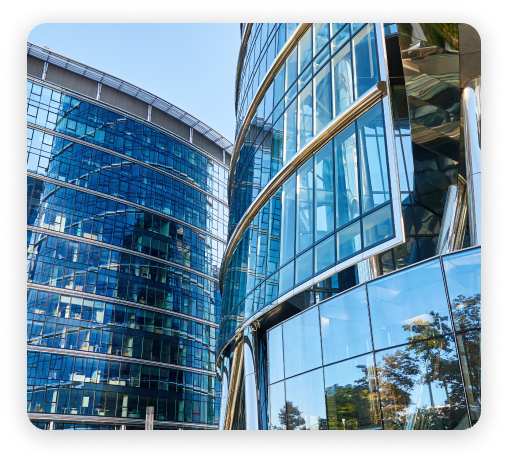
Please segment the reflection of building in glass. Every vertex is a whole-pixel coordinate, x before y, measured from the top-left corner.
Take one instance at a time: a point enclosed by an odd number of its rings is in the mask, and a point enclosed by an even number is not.
[[[221,307],[218,279],[228,223],[227,178],[232,146],[227,140],[195,118],[159,98],[118,79],[28,43],[27,109],[27,195],[28,229],[27,247],[28,373],[28,411],[31,421],[40,428],[99,429],[143,429],[146,407],[154,407],[154,429],[200,428],[213,429],[218,425],[220,385],[215,376],[217,330]]]
[[[475,30],[466,24],[248,24],[241,24],[242,39],[236,81],[236,137],[229,174],[228,197],[231,205],[228,238],[220,275],[223,299],[216,370],[222,384],[220,429],[318,430],[323,429],[354,430],[467,429],[480,417],[481,198],[480,99],[480,40]]]

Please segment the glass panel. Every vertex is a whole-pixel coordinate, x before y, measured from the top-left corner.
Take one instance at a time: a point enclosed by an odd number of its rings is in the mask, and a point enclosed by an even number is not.
[[[330,55],[330,47],[326,46],[314,60],[313,66],[314,72],[315,73],[320,69],[325,62],[329,59]]]
[[[287,92],[285,98],[285,102],[286,108],[296,96],[298,92],[298,86],[296,82],[295,82]]]
[[[312,87],[312,81],[303,90],[298,97],[299,124],[298,135],[298,143],[297,150],[301,149],[313,136],[313,120]]]
[[[313,74],[312,71],[312,67],[308,67],[300,76],[298,80],[298,90],[300,91],[311,79]]]
[[[332,117],[331,82],[330,67],[330,63],[327,63],[314,78],[314,102],[315,124],[315,133],[319,133],[330,121]]]
[[[357,222],[337,233],[337,245],[338,251],[337,260],[341,261],[347,258],[360,251],[361,247],[360,222]]]
[[[322,49],[329,40],[330,36],[329,29],[329,23],[313,23],[314,39],[314,57]]]
[[[269,382],[271,384],[284,379],[284,366],[283,353],[282,330],[282,325],[280,325],[268,332],[268,360]]]
[[[318,309],[317,306],[301,314],[294,317],[283,324],[284,361],[285,377],[290,377],[317,367],[322,366],[321,353],[321,342],[320,338]]]
[[[312,58],[312,30],[309,30],[301,40],[298,45],[299,59],[299,73],[306,68],[307,65],[311,62]]]
[[[281,242],[281,264],[283,264],[294,257],[295,237],[296,204],[296,203],[296,173],[282,186],[282,205]]]
[[[334,223],[335,219],[334,214],[333,176],[333,160],[332,143],[330,142],[322,148],[314,155],[315,163],[315,177],[316,199],[316,213],[315,217],[316,223],[316,229],[315,240],[319,240],[334,230]]]
[[[324,365],[360,355],[372,351],[368,308],[365,287],[360,287],[319,305],[320,312],[323,360]]]
[[[393,235],[393,226],[391,214],[391,208],[389,205],[373,213],[362,219],[364,247],[366,248],[379,242]]]
[[[298,62],[298,49],[295,49],[291,55],[287,59],[285,64],[286,66],[286,90],[294,83],[297,77],[298,73],[297,60]]]
[[[269,424],[269,430],[286,430],[286,412],[285,389],[284,381],[279,382],[279,383],[269,386],[269,399],[270,403]]]
[[[324,394],[323,377],[323,369],[318,369],[311,372],[300,375],[286,381],[286,400],[287,422],[287,430],[327,430],[326,417],[326,410]]]
[[[297,228],[296,254],[309,247],[314,242],[314,214],[313,181],[313,165],[314,159],[310,158],[297,172]]]
[[[313,273],[313,249],[311,249],[296,259],[296,280],[295,284],[297,285],[312,277]]]
[[[296,152],[297,146],[297,100],[294,100],[293,102],[286,111],[284,115],[285,120],[284,139],[284,165],[293,157]]]
[[[332,60],[334,95],[334,117],[353,103],[353,89],[352,70],[350,44],[348,43],[344,48],[337,53]]]
[[[355,88],[355,99],[357,99],[378,82],[378,66],[375,37],[375,30],[373,25],[369,24],[360,31],[353,39],[354,59],[353,57],[354,66]]]
[[[278,284],[279,272],[276,272],[276,273],[266,280],[265,293],[265,304],[267,304],[271,302],[278,297]]]
[[[414,168],[412,146],[411,136],[402,136],[401,138],[404,152],[405,162],[409,185],[410,190],[413,191],[414,189]]]
[[[401,191],[409,191],[406,176],[405,169],[405,165],[403,156],[403,152],[401,142],[401,136],[395,136],[395,141],[397,157],[399,182]]]
[[[460,371],[453,337],[452,335],[428,341],[422,341],[376,353],[376,366],[383,417],[384,430],[438,430],[467,429],[469,425]]]
[[[334,236],[330,236],[329,238],[318,244],[315,248],[315,273],[317,273],[332,266],[335,262],[335,240]]]
[[[333,38],[331,42],[331,53],[332,55],[344,45],[349,39],[350,38],[349,27],[345,27],[342,31]],[[332,26],[333,28],[333,23]]]
[[[439,260],[435,260],[367,284],[374,345],[375,349],[381,349],[421,339],[425,339],[451,332],[451,325],[449,319],[449,313]]]
[[[340,29],[346,25],[346,23],[331,23],[331,31],[332,35],[335,35]],[[347,27],[346,29],[348,29]]]
[[[358,168],[358,161],[357,157],[355,128],[353,123],[334,138],[337,202],[337,226],[340,227],[346,224],[353,219],[359,216]]]
[[[477,421],[480,417],[481,409],[481,356],[480,339],[481,335],[480,331],[471,331],[463,334],[457,335],[457,340],[459,351],[460,360],[461,360],[466,393],[470,408],[471,417],[473,421]]]
[[[333,365],[324,368],[325,392],[328,426],[328,430],[348,430],[381,429],[381,418],[378,403],[376,377],[373,356],[369,355],[350,360]]]
[[[474,328],[479,328],[481,325],[481,249],[475,250],[443,257],[443,263],[455,327],[458,330],[464,330]]]
[[[294,260],[285,266],[280,270],[279,281],[279,295],[283,294],[289,290],[294,287]]]
[[[358,119],[358,128],[360,156],[360,165],[362,189],[362,213],[365,213],[374,208],[384,203],[390,199],[387,166],[387,158],[385,145],[383,115],[380,102],[376,106]]]
[[[278,103],[283,96],[285,91],[285,66],[283,66],[276,76],[274,80],[274,107]]]

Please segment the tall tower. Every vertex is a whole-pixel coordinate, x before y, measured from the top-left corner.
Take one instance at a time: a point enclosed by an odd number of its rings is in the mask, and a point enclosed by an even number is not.
[[[35,45],[27,43],[27,280],[28,416],[37,427],[49,429],[143,429],[147,407],[154,407],[154,429],[216,429],[218,422],[219,385],[215,376],[217,330],[222,303],[217,278],[226,241],[228,220],[227,183],[232,143],[196,118],[160,98],[115,77]]]

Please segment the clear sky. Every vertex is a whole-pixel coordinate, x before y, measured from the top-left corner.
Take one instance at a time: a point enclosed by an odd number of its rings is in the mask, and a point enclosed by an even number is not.
[[[28,41],[40,46],[47,46],[50,50],[124,80],[162,98],[193,115],[234,143],[235,116],[234,111],[234,91],[236,67],[240,43],[240,27],[238,23],[223,24],[56,24],[47,23],[35,27],[28,36]]]

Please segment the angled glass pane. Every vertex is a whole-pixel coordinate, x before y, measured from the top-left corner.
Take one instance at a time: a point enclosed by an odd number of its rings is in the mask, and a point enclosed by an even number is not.
[[[358,165],[355,128],[353,123],[334,138],[335,162],[335,166],[336,176],[335,180],[337,208],[337,227],[341,227],[359,216],[360,211],[359,194]]]
[[[274,91],[273,89],[274,95],[273,106],[275,107],[281,99],[283,97],[285,90],[285,65],[284,65],[275,77],[273,85],[274,87]]]
[[[296,206],[296,173],[282,186],[282,209],[281,214],[282,218],[281,227],[281,253],[280,260],[282,265],[294,257],[295,245]]]
[[[359,221],[343,229],[337,233],[337,260],[342,261],[351,256],[357,253],[362,249],[361,242],[361,236],[360,223]]]
[[[315,246],[315,273],[318,273],[325,269],[329,268],[331,266],[335,263],[335,236],[331,236]]]
[[[269,414],[269,430],[286,430],[286,410],[285,387],[284,381],[280,382],[269,386],[269,405],[270,409]]]
[[[284,362],[285,377],[287,378],[307,371],[322,365],[321,354],[321,347],[319,323],[319,314],[316,306],[294,317],[283,324]]]
[[[443,337],[428,341],[422,341],[386,350],[375,354],[376,360],[376,367],[383,418],[384,430],[454,430],[467,429],[469,424],[460,370],[453,335]]]
[[[298,45],[299,63],[299,73],[303,71],[312,60],[312,29],[310,29],[300,41]]]
[[[268,362],[269,384],[272,384],[281,380],[284,379],[284,367],[282,333],[282,325],[279,325],[268,332]]]
[[[335,227],[333,183],[333,155],[332,142],[330,142],[322,148],[314,155],[315,163],[315,177],[316,209],[315,214],[316,226],[315,241],[319,240],[333,231]]]
[[[323,359],[325,365],[372,351],[369,317],[365,285],[324,302],[319,307],[320,313]]]
[[[295,49],[290,56],[286,59],[286,90],[290,88],[290,87],[295,81],[297,77],[298,73],[297,60],[298,62],[298,49]]]
[[[280,269],[279,280],[279,295],[283,294],[289,290],[294,287],[294,260],[287,264],[287,265]]]
[[[286,401],[287,423],[287,430],[327,430],[326,415],[326,410],[323,379],[323,369],[318,369],[286,380]]]
[[[475,249],[475,250],[464,252],[443,257],[443,263],[455,327],[458,330],[464,330],[481,327],[481,249]]]
[[[367,284],[374,345],[375,350],[429,338],[452,332],[445,290],[439,260],[434,260]]]
[[[325,392],[328,426],[328,430],[364,430],[381,429],[381,417],[378,405],[377,387],[373,354],[364,356],[328,366],[324,368]]]
[[[303,282],[312,277],[313,273],[313,248],[312,248],[300,256],[296,259],[295,282],[295,286]]]
[[[333,57],[332,61],[334,106],[334,117],[352,104],[354,95],[353,92],[353,79],[352,72],[351,47],[349,42]]]
[[[314,104],[315,126],[315,134],[319,133],[332,119],[332,105],[331,82],[331,67],[329,61],[317,74],[314,79]]]
[[[391,213],[391,208],[389,205],[377,211],[376,211],[362,219],[364,248],[366,248],[392,236],[393,236],[393,225]]]
[[[296,231],[297,235],[296,246],[296,253],[299,253],[309,247],[314,241],[314,189],[313,184],[314,180],[313,167],[314,159],[310,158],[297,172],[297,222]]]
[[[349,40],[350,36],[350,34],[349,27],[344,27],[331,41],[331,53],[332,55],[343,46]],[[339,24],[339,26],[343,26],[345,24]],[[333,25],[332,23],[332,29],[333,27],[334,23]]]
[[[285,120],[284,135],[284,156],[283,163],[285,164],[293,157],[297,150],[297,100],[294,100],[292,104],[289,106],[284,115]]]
[[[387,165],[387,157],[385,143],[385,134],[381,103],[379,103],[359,118],[357,123],[357,127],[359,139],[360,159],[360,170],[362,197],[362,213],[365,213],[389,200],[390,196]]]
[[[302,90],[298,97],[299,124],[298,131],[298,143],[297,150],[301,149],[313,137],[313,114],[312,91],[312,81]]]
[[[328,23],[314,23],[313,26],[314,50],[314,56],[316,56],[319,52],[326,44],[330,38],[330,31]]]
[[[355,88],[355,100],[361,96],[374,85],[378,82],[379,78],[375,31],[373,24],[367,24],[353,39],[353,53]]]

